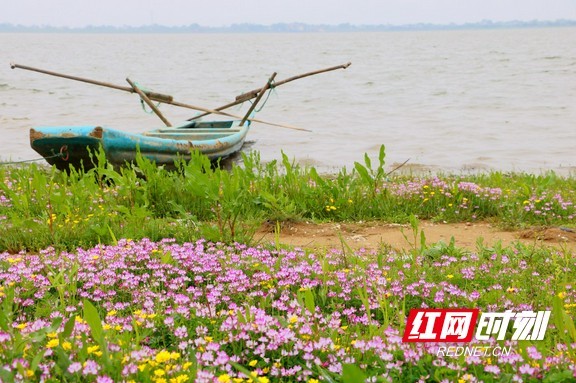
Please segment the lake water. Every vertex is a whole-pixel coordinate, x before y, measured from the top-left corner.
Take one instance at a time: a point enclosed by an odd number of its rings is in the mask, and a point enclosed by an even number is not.
[[[313,34],[0,34],[0,160],[25,160],[39,158],[29,146],[28,131],[30,127],[52,125],[100,125],[136,132],[163,126],[158,117],[143,112],[136,95],[8,67],[11,62],[127,86],[126,76],[153,91],[171,94],[177,101],[212,108],[228,103],[239,94],[262,86],[273,71],[278,72],[277,79],[352,61],[350,68],[307,78],[278,87],[271,95],[257,118],[312,129],[313,134],[258,124],[252,126],[247,150],[258,150],[264,160],[279,158],[281,150],[298,161],[329,172],[362,160],[364,152],[376,158],[380,144],[386,145],[388,169],[407,160],[412,169],[453,172],[493,170],[538,172],[552,170],[565,174],[576,172],[576,28]],[[192,116],[197,112],[163,105],[160,110],[174,123]],[[245,106],[230,109],[230,113],[243,114]]]

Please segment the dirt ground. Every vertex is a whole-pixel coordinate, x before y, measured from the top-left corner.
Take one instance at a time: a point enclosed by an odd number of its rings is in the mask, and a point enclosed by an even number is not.
[[[342,248],[342,238],[349,247],[354,248],[376,249],[385,248],[397,250],[409,250],[414,241],[413,233],[409,225],[377,223],[366,222],[364,223],[327,223],[323,224],[305,223],[283,223],[280,229],[280,243],[298,247],[315,249],[328,248]],[[488,223],[464,223],[446,224],[426,222],[420,222],[420,229],[424,231],[427,243],[431,244],[442,240],[448,244],[453,236],[457,246],[471,250],[475,250],[478,239],[482,238],[485,246],[492,246],[500,240],[504,246],[517,241],[527,244],[567,248],[571,251],[576,250],[576,230],[562,227],[536,228],[518,231],[504,231]],[[276,241],[276,228],[275,224],[263,225],[253,238],[261,243]]]

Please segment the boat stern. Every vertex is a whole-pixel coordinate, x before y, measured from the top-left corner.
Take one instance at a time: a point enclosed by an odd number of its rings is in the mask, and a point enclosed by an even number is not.
[[[94,166],[90,157],[90,151],[97,151],[100,147],[103,135],[103,128],[98,126],[87,126],[83,127],[39,127],[30,129],[30,146],[43,157],[49,164],[54,165],[61,170],[69,170],[70,165],[76,168],[83,167],[88,170]]]

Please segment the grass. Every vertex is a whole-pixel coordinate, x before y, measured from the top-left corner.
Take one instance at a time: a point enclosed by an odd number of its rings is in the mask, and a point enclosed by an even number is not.
[[[356,382],[368,377],[373,381],[512,381],[573,381],[576,356],[576,334],[573,317],[576,306],[576,290],[572,281],[576,266],[572,253],[520,246],[488,248],[479,245],[474,253],[439,243],[410,254],[329,251],[316,254],[298,250],[271,249],[209,243],[203,240],[181,245],[167,239],[159,242],[119,240],[117,244],[64,253],[48,248],[37,255],[0,253],[0,367],[0,378],[6,381],[42,381],[67,382],[83,381],[170,382],[202,381],[239,382],[299,381]],[[552,319],[544,341],[490,341],[481,345],[511,347],[513,356],[436,356],[436,343],[413,344],[400,342],[409,309],[423,307],[474,307],[491,311],[552,310]]]
[[[294,164],[283,154],[282,161],[263,164],[255,153],[243,157],[243,166],[233,166],[230,171],[212,167],[207,159],[198,154],[189,162],[179,164],[179,171],[168,172],[141,158],[132,166],[118,171],[106,165],[101,152],[94,160],[99,166],[89,171],[58,172],[34,165],[15,168],[0,167],[0,251],[40,250],[49,246],[65,250],[111,242],[116,238],[148,238],[154,240],[174,238],[181,242],[203,238],[213,241],[250,243],[256,229],[264,222],[309,220],[316,221],[378,221],[406,223],[412,215],[422,220],[453,222],[488,220],[507,228],[560,225],[574,226],[576,215],[576,178],[564,178],[551,173],[541,175],[493,173],[467,176],[419,177],[388,175],[384,172],[384,150],[383,146],[375,166],[368,156],[351,171],[343,170],[331,177],[320,176],[314,168],[303,168]]]
[[[0,382],[21,382],[251,382],[302,381],[312,383],[374,381],[499,382],[522,381],[570,382],[576,380],[576,333],[574,315],[576,308],[576,259],[569,249],[517,245],[488,247],[479,241],[474,251],[459,248],[453,243],[428,243],[420,219],[451,222],[485,220],[510,228],[530,226],[574,226],[576,180],[551,173],[540,175],[492,173],[462,177],[456,175],[421,177],[385,174],[383,147],[375,165],[367,156],[351,170],[329,177],[321,176],[312,168],[300,168],[283,156],[279,163],[262,164],[256,153],[243,157],[243,164],[228,171],[215,168],[198,153],[190,163],[180,163],[177,172],[167,172],[140,158],[134,166],[117,171],[106,165],[101,153],[96,155],[97,168],[87,172],[72,171],[68,174],[33,165],[0,170]],[[401,343],[409,309],[423,307],[448,308],[478,308],[483,312],[547,310],[553,311],[544,341],[510,341],[475,341],[473,345],[512,348],[512,355],[438,356],[436,343]],[[343,243],[341,250],[311,251],[285,248],[279,243],[256,247],[251,241],[255,230],[263,221],[280,222],[291,220],[337,221],[374,220],[409,223],[412,231],[405,234],[411,248],[405,252],[352,250]]]

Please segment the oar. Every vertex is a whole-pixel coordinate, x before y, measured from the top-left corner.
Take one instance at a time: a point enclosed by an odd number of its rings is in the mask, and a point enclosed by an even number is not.
[[[208,114],[217,114],[238,119],[243,119],[243,116],[239,116],[231,113],[210,109],[188,104],[181,103],[176,101],[173,101],[168,104],[176,106],[190,109],[205,112]],[[311,130],[292,126],[284,124],[274,123],[254,118],[248,118],[247,120],[254,122],[261,123],[268,125],[280,127],[295,130],[301,131],[312,132]]]
[[[274,84],[274,88],[292,81],[306,77],[326,72],[333,71],[339,69],[344,69],[348,68],[352,64],[349,61],[348,63],[340,65],[318,70],[298,75],[279,81]],[[216,108],[213,110],[220,111],[229,108],[242,103],[257,96],[260,89],[255,89],[248,92],[242,94],[236,97],[235,101],[225,105]],[[207,113],[199,114],[187,120],[191,121],[205,116],[211,113],[205,112]]]
[[[28,66],[11,63],[10,65],[12,69],[21,69],[38,72],[49,75],[73,80],[111,88],[132,93],[136,92],[133,88],[92,80],[80,77],[67,75]],[[151,100],[160,102],[176,106],[203,112],[207,114],[217,114],[235,118],[242,119],[243,117],[220,111],[187,104],[175,101],[172,96],[148,91],[141,91]],[[264,124],[290,129],[310,132],[310,130],[291,126],[283,124],[273,123],[258,119],[250,118],[248,120]]]
[[[267,82],[261,89],[255,101],[254,101],[249,109],[241,121],[240,126],[243,126],[246,121],[257,105],[266,91],[270,88],[272,82],[277,74],[275,71],[271,76]]]
[[[136,91],[141,98],[153,111],[165,124],[168,127],[172,127],[172,125],[163,115],[160,111],[153,103],[147,95],[133,82],[128,78],[126,78],[126,80],[131,86],[134,91]]]
[[[104,82],[92,80],[80,77],[63,74],[32,67],[13,63],[9,63],[12,69],[22,69],[32,71],[49,75],[68,79],[87,83],[106,87],[133,93],[137,92],[132,88],[126,87]],[[173,96],[147,91],[143,91],[149,99],[160,102],[169,103],[173,100]]]

